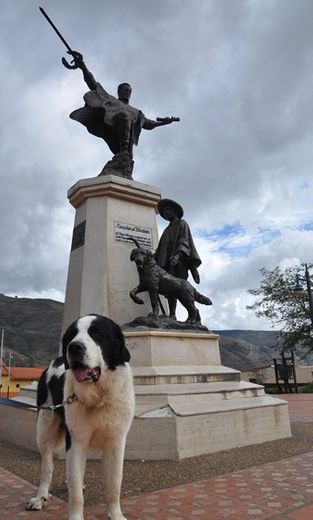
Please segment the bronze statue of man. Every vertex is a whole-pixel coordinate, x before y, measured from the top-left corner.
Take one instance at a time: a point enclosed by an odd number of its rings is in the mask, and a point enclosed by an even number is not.
[[[97,82],[92,74],[85,65],[82,55],[75,51],[71,51],[75,63],[74,68],[81,68],[84,79],[90,90],[84,96],[85,106],[74,111],[70,114],[70,118],[79,122],[85,126],[90,133],[103,139],[107,144],[114,155],[117,156],[117,167],[126,161],[131,162],[131,169],[132,170],[133,145],[137,145],[139,138],[142,129],[150,130],[160,126],[167,125],[180,119],[172,117],[168,117],[157,120],[148,119],[141,111],[129,105],[132,89],[128,83],[119,84],[117,92],[118,96],[117,98],[107,93],[105,89]]]
[[[121,83],[118,88],[118,98],[108,94],[102,86],[95,79],[84,63],[82,54],[72,49],[43,8],[39,7],[40,11],[66,47],[67,51],[73,58],[71,66],[63,56],[62,62],[65,67],[69,69],[81,68],[84,79],[91,90],[84,95],[85,106],[71,113],[70,117],[84,125],[90,133],[103,139],[107,144],[114,155],[111,161],[106,164],[101,173],[106,174],[112,173],[127,178],[132,178],[133,160],[133,144],[137,145],[142,128],[150,130],[157,127],[167,125],[175,121],[180,121],[177,117],[158,118],[154,120],[149,119],[139,110],[129,105],[132,88],[128,83]]]
[[[182,219],[183,215],[183,209],[180,204],[170,199],[161,199],[158,204],[158,212],[164,219],[169,221],[169,225],[165,229],[162,234],[154,256],[157,263],[169,273],[179,278],[187,280],[189,272],[190,271],[195,282],[199,284],[200,280],[199,274],[197,268],[201,265],[201,260],[196,249],[189,226],[186,221]],[[176,318],[176,310],[177,300],[174,298],[168,298],[170,317]]]

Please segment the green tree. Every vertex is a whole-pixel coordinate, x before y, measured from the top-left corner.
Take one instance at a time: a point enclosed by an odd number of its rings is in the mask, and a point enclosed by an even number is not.
[[[278,325],[281,330],[281,335],[282,345],[284,349],[290,349],[313,350],[312,318],[310,310],[308,295],[306,289],[306,283],[304,283],[305,290],[301,293],[295,293],[296,276],[304,277],[305,269],[305,264],[295,266],[289,267],[284,270],[277,266],[271,270],[263,268],[260,271],[263,277],[258,288],[248,290],[248,292],[257,298],[255,302],[247,308],[255,312],[256,316],[268,318],[274,325]],[[313,264],[308,264],[308,270],[312,269]]]

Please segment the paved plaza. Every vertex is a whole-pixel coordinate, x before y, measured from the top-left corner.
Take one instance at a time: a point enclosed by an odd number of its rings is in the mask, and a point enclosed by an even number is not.
[[[129,520],[194,520],[198,519],[207,520],[243,520],[247,519],[270,520],[313,520],[313,451],[301,455],[200,481],[133,497],[122,498],[122,510]],[[65,502],[56,497],[52,498],[43,512],[25,512],[25,504],[29,497],[34,495],[35,487],[31,484],[4,469],[0,468],[2,477],[0,483],[0,520],[62,520],[67,518]],[[290,420],[300,422],[313,422],[313,394],[290,394],[282,396],[289,401]],[[85,513],[85,520],[106,520],[105,506],[86,506]]]

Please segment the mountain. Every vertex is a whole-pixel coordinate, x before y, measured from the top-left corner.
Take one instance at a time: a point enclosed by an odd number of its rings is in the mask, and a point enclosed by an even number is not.
[[[272,347],[276,348],[280,342],[280,332],[278,331],[242,330],[238,330],[220,330],[215,332],[223,336],[230,337],[237,340],[242,340],[253,345],[263,347]]]
[[[13,354],[12,364],[16,366],[46,366],[51,359],[58,354],[63,310],[63,303],[52,300],[45,299],[13,298],[0,294],[0,329],[4,329],[4,344],[6,352],[5,362],[7,362],[8,350],[12,348]],[[24,356],[19,358],[18,354]]]
[[[5,362],[8,362],[9,349],[13,352],[12,365],[17,366],[46,366],[52,358],[58,355],[63,312],[63,303],[47,299],[12,298],[0,293],[0,329],[4,329]],[[275,349],[279,342],[279,333],[271,331],[233,330],[214,331],[220,335],[220,347],[222,364],[240,370],[245,370],[252,367],[270,364],[275,356]]]
[[[33,366],[33,363],[29,356],[25,356],[23,355],[14,350],[7,347],[5,347],[3,360],[8,366],[9,364],[9,360],[11,355],[11,362],[12,366],[21,367],[29,367]]]
[[[281,358],[280,349],[280,333],[276,331],[234,330],[217,330],[216,333],[220,335],[220,349],[222,364],[242,371],[254,367],[272,364],[274,358]]]

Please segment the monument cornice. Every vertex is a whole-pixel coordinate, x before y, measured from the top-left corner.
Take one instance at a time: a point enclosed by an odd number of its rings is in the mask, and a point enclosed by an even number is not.
[[[150,337],[175,337],[189,339],[218,339],[220,335],[209,332],[194,332],[178,331],[180,330],[174,331],[165,330],[161,331],[152,331],[146,330],[148,331],[123,331],[123,333],[126,338],[137,337],[145,337],[143,336]]]
[[[73,207],[76,209],[89,198],[96,197],[101,197],[105,196],[124,200],[151,207],[155,207],[162,196],[158,188],[142,183],[112,175],[108,175],[93,178],[81,179],[68,190],[68,198]]]

